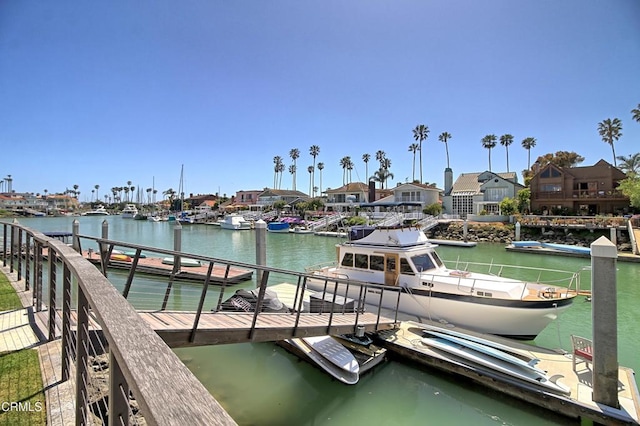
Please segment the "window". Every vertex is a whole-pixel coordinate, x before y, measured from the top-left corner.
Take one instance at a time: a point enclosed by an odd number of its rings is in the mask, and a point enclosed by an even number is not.
[[[562,190],[562,185],[560,184],[542,184],[540,187],[542,192],[561,192]]]
[[[406,258],[401,258],[400,261],[400,270],[401,274],[411,275],[415,275],[409,263]]]
[[[351,253],[345,253],[342,260],[341,265],[341,266],[352,267],[353,267],[353,254]]]
[[[497,188],[487,188],[485,192],[485,195],[484,200],[489,201],[501,201],[506,197],[509,195],[508,188],[504,187],[499,187]]]
[[[442,267],[444,264],[444,263],[436,252],[432,252],[431,254],[433,259],[438,267]]]
[[[363,269],[367,269],[369,268],[368,255],[364,254],[356,254],[355,257],[355,267],[358,268]]]
[[[371,270],[382,271],[384,270],[384,257],[382,256],[371,255],[369,261],[370,259],[370,268]]]
[[[420,272],[434,268],[434,265],[432,261],[426,253],[425,254],[417,255],[412,257],[411,259],[415,266],[416,270]]]
[[[395,272],[396,270],[396,259],[392,257],[388,257],[386,261],[386,268],[387,272]]]
[[[540,175],[541,178],[556,178],[561,176],[561,172],[556,169],[552,167],[550,167],[542,172]]]

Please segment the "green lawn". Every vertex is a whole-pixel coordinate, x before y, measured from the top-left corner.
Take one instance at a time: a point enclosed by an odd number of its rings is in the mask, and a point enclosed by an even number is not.
[[[10,310],[23,308],[20,300],[4,273],[0,272],[0,312]]]
[[[33,349],[25,349],[18,351],[0,354],[0,425],[46,425],[46,412],[45,399],[37,351]]]
[[[0,426],[29,425],[46,425],[46,414],[45,399],[37,350],[32,349],[25,349],[19,351],[0,353]],[[4,273],[0,272],[0,312],[10,310],[22,308],[20,300]]]

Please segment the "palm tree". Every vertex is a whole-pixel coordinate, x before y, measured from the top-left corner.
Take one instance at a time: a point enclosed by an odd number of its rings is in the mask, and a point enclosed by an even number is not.
[[[445,144],[447,161],[447,169],[450,169],[449,157],[448,146],[448,141],[451,137],[452,138],[451,134],[447,132],[444,132],[439,135],[438,139]]]
[[[420,169],[420,181],[422,184],[423,180],[422,169],[423,169],[422,164],[422,142],[427,139],[429,132],[428,126],[421,124],[416,126],[413,130],[413,135],[415,140],[419,142],[419,147],[420,155],[419,159]]]
[[[131,187],[130,185],[131,196],[131,200],[129,201],[133,202],[134,200],[134,192],[136,189],[136,187],[132,185]]]
[[[622,135],[621,131],[622,129],[622,122],[617,118],[612,119],[606,119],[598,124],[598,131],[604,142],[610,144],[612,149],[614,161],[614,167],[617,167],[616,160],[616,156],[615,152],[614,141],[617,141]]]
[[[528,138],[523,139],[521,143],[522,147],[528,151],[528,163],[527,170],[531,170],[530,159],[530,152],[531,148],[535,147],[536,143],[536,139],[532,137],[526,137]]]
[[[366,153],[362,155],[362,159],[365,164],[365,177],[368,176],[368,162],[369,162],[371,157],[370,154]]]
[[[73,186],[74,191],[73,191],[76,198],[77,200],[78,198],[78,191],[79,185],[75,184]]]
[[[97,184],[94,186],[96,193],[96,202],[97,202],[99,197],[99,193],[98,191],[100,187],[101,186]]]
[[[278,181],[278,175],[280,167],[280,164],[282,164],[282,157],[278,156],[274,156],[276,157],[273,157],[274,169],[274,178],[273,187],[274,189],[278,189],[277,183]]]
[[[147,198],[147,204],[151,204],[151,196],[152,188],[146,188]]]
[[[382,187],[379,188],[384,189],[385,183],[387,182],[388,178],[392,178],[394,177],[393,173],[389,172],[389,170],[382,167],[380,169],[375,172],[371,179],[375,181],[376,182],[380,182],[381,186]]]
[[[339,161],[339,165],[342,167],[343,171],[343,185],[344,185],[349,182],[348,181],[347,168],[350,161],[350,157],[349,156],[345,156]]]
[[[292,189],[295,190],[296,186],[295,182],[296,166],[295,164],[290,164],[288,170],[289,172],[292,176],[293,180],[293,184]]]
[[[129,199],[129,195],[128,197],[129,192],[129,188],[128,186],[123,188],[125,195],[125,199],[128,203]]]
[[[415,167],[416,153],[419,149],[419,145],[416,143],[412,143],[409,147],[409,149],[408,150],[413,153],[413,157],[412,176],[412,181],[415,181]]]
[[[507,172],[509,172],[509,162],[508,147],[513,143],[514,137],[510,134],[505,134],[500,137],[500,144],[506,148],[507,169]]]
[[[313,157],[313,164],[311,172],[312,176],[312,188],[315,183],[315,173],[316,157],[319,155],[320,151],[320,147],[316,145],[312,145],[309,150],[310,155]]]
[[[640,122],[640,104],[638,104],[638,107],[631,110],[633,120]]]
[[[296,171],[297,169],[296,164],[296,160],[300,157],[300,153],[299,149],[295,148],[294,148],[289,151],[289,155],[293,161],[293,172],[291,172],[291,167],[289,168],[291,173],[293,176],[293,181],[292,190],[296,191]]]
[[[310,176],[309,195],[311,197],[312,197],[313,179],[313,174],[315,167],[313,166],[308,166],[308,171]]]
[[[380,165],[381,168],[383,163],[383,162],[386,157],[386,153],[384,151],[380,150],[379,149],[376,153],[376,160],[379,161]]]
[[[283,173],[286,167],[285,166],[283,162],[280,162],[277,167],[278,167],[279,178],[278,185],[278,189],[281,189],[281,183],[283,175]]]
[[[486,135],[481,141],[484,148],[488,149],[489,153],[489,171],[491,171],[491,149],[495,147],[496,146],[497,136],[493,134],[489,134],[491,135]]]
[[[624,172],[628,175],[633,174],[637,175],[640,171],[640,153],[636,153],[628,157],[624,156],[619,156],[616,158],[622,162],[618,168]]]
[[[124,189],[124,190],[126,197],[127,202],[129,202],[128,192],[130,187],[132,186],[132,181],[127,181],[127,185],[129,188],[125,188]]]
[[[317,165],[317,169],[320,171],[319,182],[319,192],[322,197],[322,170],[323,170],[325,166],[323,162],[319,162]]]

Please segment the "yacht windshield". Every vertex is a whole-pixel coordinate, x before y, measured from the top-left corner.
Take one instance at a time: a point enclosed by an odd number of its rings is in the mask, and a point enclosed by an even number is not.
[[[437,253],[438,252],[433,251],[431,254],[432,257],[438,267],[442,267],[444,266],[444,262],[441,259]]]
[[[434,263],[427,253],[423,253],[423,254],[412,256],[411,259],[417,271],[419,272],[435,268]]]

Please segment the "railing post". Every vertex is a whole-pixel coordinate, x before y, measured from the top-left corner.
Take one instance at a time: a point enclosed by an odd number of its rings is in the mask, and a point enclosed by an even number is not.
[[[78,285],[78,293],[76,345],[76,425],[80,426],[87,423],[88,389],[87,391],[88,377],[88,355],[89,327],[88,314],[89,306],[87,298],[82,288]]]
[[[53,341],[55,338],[55,326],[56,304],[56,264],[55,260],[56,254],[50,245],[48,247],[48,259],[49,277],[48,281],[49,291],[49,301],[48,308],[49,312],[48,319],[48,341]]]
[[[108,275],[107,268],[109,261],[109,255],[111,250],[108,248],[107,244],[103,243],[99,243],[100,256],[101,260],[102,272],[105,277],[109,276]],[[102,239],[107,240],[108,238],[108,224],[107,220],[103,220],[102,225]]]
[[[22,229],[18,229],[18,241],[17,262],[17,279],[19,282],[22,278],[22,260],[23,256],[22,249],[22,237],[23,233]],[[25,253],[25,256],[29,254]]]
[[[35,263],[34,267],[35,273],[33,296],[35,305],[35,311],[38,312],[42,309],[42,302],[43,262],[43,245],[41,242],[37,242],[35,247],[35,251],[34,255]]]
[[[12,226],[11,230],[10,245],[11,246],[10,251],[10,260],[9,258],[10,273],[14,273],[14,260],[17,255],[19,255],[19,243],[15,240],[17,240],[17,233],[18,229],[16,226]],[[13,225],[17,225],[18,223],[17,219],[13,219]]]
[[[112,351],[109,352],[109,399],[108,410],[109,424],[115,424],[127,426],[129,423],[129,400],[128,402],[129,388],[127,382]]]
[[[71,347],[71,326],[70,322],[71,300],[71,273],[66,262],[63,265],[63,272],[62,317],[62,325],[61,334],[62,332],[61,354],[62,372],[61,376],[63,382],[68,380],[69,376],[69,370],[71,361],[69,356],[72,352]]]
[[[262,309],[262,305],[268,281],[269,275],[269,270],[264,270],[260,284],[258,298],[252,322],[251,328],[249,334],[249,339],[252,339],[255,331],[255,326],[257,322],[257,318]]]
[[[28,232],[25,239],[25,248],[27,255],[25,259],[25,291],[28,291],[30,288],[30,284],[31,274],[30,269],[33,262],[30,255],[31,251],[31,243],[32,239]],[[34,255],[35,257],[35,252]]]
[[[197,329],[204,304],[210,281],[210,278],[213,270],[214,264],[213,260],[209,264],[207,275],[204,282],[203,288],[199,302],[194,321],[191,334],[189,340],[190,342],[194,342]],[[227,274],[229,270],[227,267]]]
[[[2,251],[3,267],[6,267],[7,263],[7,230],[9,225],[7,224],[3,224],[3,238]]]

